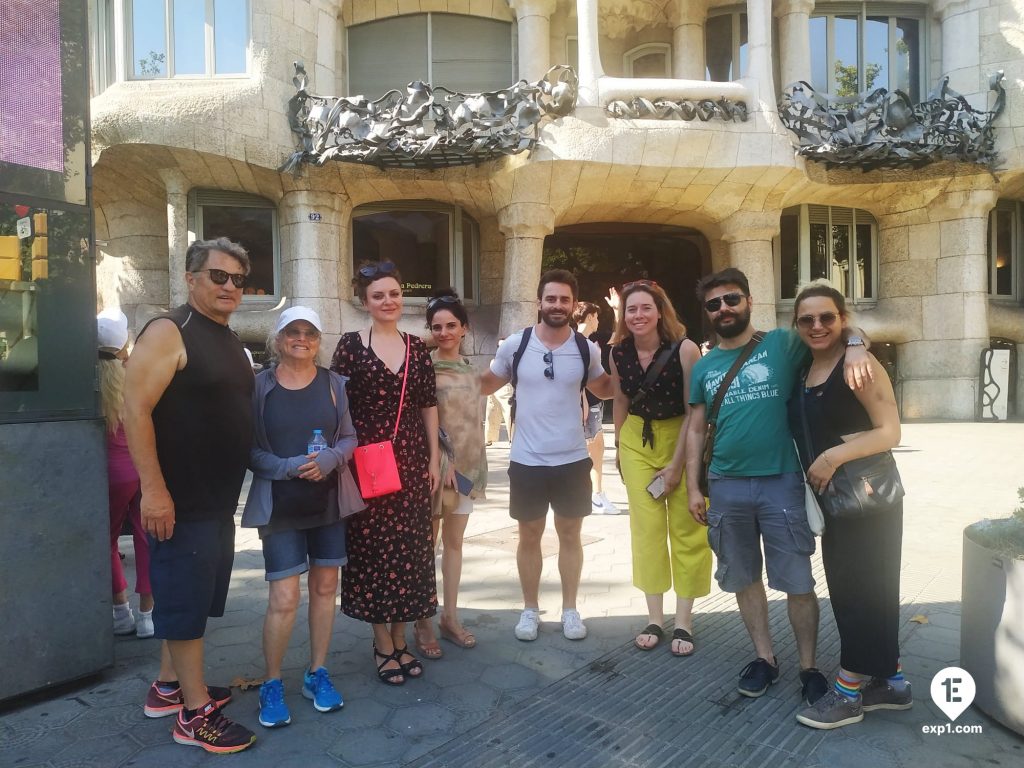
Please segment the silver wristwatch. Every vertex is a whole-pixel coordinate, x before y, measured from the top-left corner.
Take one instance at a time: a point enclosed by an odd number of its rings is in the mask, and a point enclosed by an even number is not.
[[[852,335],[847,338],[846,343],[847,347],[861,346],[865,346],[863,338],[859,336]]]

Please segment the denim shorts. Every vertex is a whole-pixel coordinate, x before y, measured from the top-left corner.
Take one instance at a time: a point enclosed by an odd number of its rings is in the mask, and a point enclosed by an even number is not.
[[[584,431],[585,439],[589,441],[596,437],[603,429],[604,401],[590,407],[584,425]]]
[[[233,516],[226,516],[220,520],[175,522],[172,537],[161,542],[148,535],[150,551],[150,579],[155,606],[153,614],[155,638],[168,640],[192,640],[202,638],[206,630],[207,617],[223,617],[233,562],[235,529]]]
[[[347,561],[346,520],[340,520],[332,524],[303,530],[281,530],[265,535],[262,539],[266,581],[278,580],[307,572],[310,566],[320,566],[335,567],[345,565]]]
[[[717,559],[716,580],[723,591],[736,593],[762,578],[762,563],[766,568],[769,587],[788,594],[804,594],[812,592],[815,582],[811,572],[810,556],[815,552],[815,542],[807,522],[804,501],[804,484],[802,474],[798,472],[761,477],[729,478],[709,473],[710,503],[707,514],[709,543]],[[762,540],[764,548],[764,564],[761,549]]]

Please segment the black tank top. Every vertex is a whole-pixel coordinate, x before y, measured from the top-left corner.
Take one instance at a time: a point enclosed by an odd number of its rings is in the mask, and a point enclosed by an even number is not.
[[[234,515],[247,466],[252,440],[252,399],[254,376],[239,339],[229,327],[215,322],[186,304],[160,317],[170,319],[179,329],[187,357],[186,367],[176,373],[152,412],[158,458],[164,479],[175,505],[176,521],[190,521],[220,519]]]
[[[651,421],[674,418],[684,414],[687,397],[685,390],[684,375],[678,354],[673,354],[650,387],[644,400],[638,404],[630,404],[629,413],[643,418],[643,445],[654,443]],[[641,366],[633,337],[625,338],[613,348],[612,352],[622,391],[631,401],[639,392],[646,377],[646,370]],[[673,342],[663,341],[653,357],[649,366],[653,364],[665,349],[673,346]]]

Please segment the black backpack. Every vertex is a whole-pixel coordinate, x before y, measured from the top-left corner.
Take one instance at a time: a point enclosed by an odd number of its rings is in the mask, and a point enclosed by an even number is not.
[[[533,326],[524,329],[519,347],[513,355],[512,362],[512,373],[510,381],[513,391],[510,401],[510,422],[514,424],[516,409],[516,390],[518,378],[518,365],[527,347],[533,331]],[[580,385],[581,394],[585,388],[589,377],[590,355],[590,347],[587,339],[580,333],[574,330],[573,335],[583,363],[583,374]]]

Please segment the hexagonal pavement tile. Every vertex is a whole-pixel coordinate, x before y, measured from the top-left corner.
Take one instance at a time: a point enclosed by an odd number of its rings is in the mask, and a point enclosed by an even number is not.
[[[93,765],[97,768],[124,764],[143,747],[129,738],[123,738],[119,735],[118,739],[107,736],[96,736],[92,738],[76,739],[60,750],[51,759],[51,766],[63,768],[89,768]]]
[[[479,679],[487,668],[484,661],[456,659],[446,657],[441,663],[431,664],[428,668],[430,682],[443,689],[469,681]]]
[[[375,727],[343,732],[328,749],[328,754],[351,765],[363,766],[376,765],[396,766],[407,748],[407,740],[383,727]]]
[[[394,708],[385,705],[371,698],[365,697],[352,698],[345,696],[345,706],[334,721],[334,727],[338,729],[362,729],[375,727],[383,724]]]
[[[467,714],[479,713],[487,717],[494,711],[501,696],[501,692],[495,688],[480,682],[464,682],[442,689],[439,702],[464,718]]]
[[[503,691],[523,688],[536,687],[539,678],[536,672],[519,664],[499,664],[487,669],[480,678],[481,682]]]
[[[392,730],[404,738],[419,736],[431,736],[446,733],[450,733],[457,720],[455,713],[443,706],[433,703],[423,703],[415,705],[397,708],[390,716],[387,723]]]

